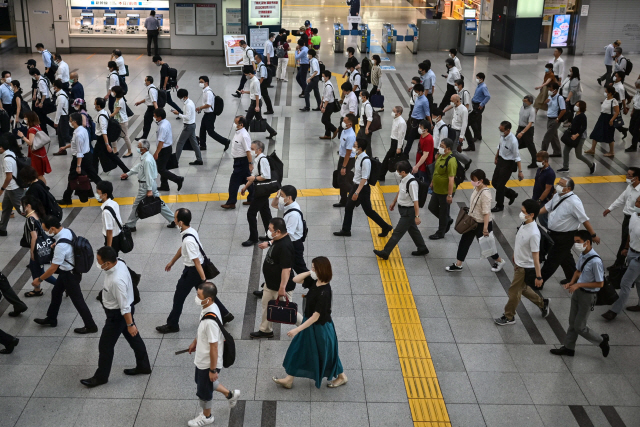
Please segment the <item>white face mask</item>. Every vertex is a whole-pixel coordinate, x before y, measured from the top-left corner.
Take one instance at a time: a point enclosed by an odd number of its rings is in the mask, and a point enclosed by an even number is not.
[[[521,211],[519,214],[519,216],[520,220],[524,222],[527,219],[525,214]]]
[[[420,129],[419,127],[418,132],[421,136],[424,132],[425,131],[421,128]]]
[[[454,102],[452,101],[451,100],[450,104],[453,108],[454,107],[456,106]]]
[[[269,229],[267,232],[267,236],[269,239],[273,239],[273,235],[271,231]]]
[[[543,162],[537,161],[536,164],[538,168],[543,168],[544,166]]]
[[[96,259],[96,263],[95,265],[98,270],[101,271],[103,270],[102,267],[103,264],[100,264]]]
[[[241,129],[241,126],[237,124],[235,124],[235,129],[236,131]]]
[[[314,280],[318,280],[317,275],[315,271],[311,271],[310,273],[310,277]]]
[[[557,193],[560,194],[564,191],[564,187],[558,184],[555,188]]]
[[[283,197],[279,197],[279,203],[282,203],[283,205],[287,204],[285,202],[285,198]]]
[[[202,308],[205,303],[206,299],[204,300],[200,300],[197,294],[196,294],[194,299],[195,305]]]
[[[394,172],[396,178],[401,179],[403,179],[402,175],[397,171]]]
[[[441,147],[438,148],[438,152],[440,155],[444,155],[445,153],[445,148]]]
[[[574,247],[577,251],[582,252],[586,249],[586,244],[584,243],[574,243]]]
[[[251,150],[251,153],[252,159],[255,159],[256,155],[256,152],[253,150]]]
[[[578,106],[576,106],[578,105],[574,106],[574,112],[579,112],[580,110]]]
[[[199,87],[202,88],[206,87],[205,86],[205,84],[203,83],[199,83]]]
[[[631,184],[633,180],[628,178],[626,179],[626,183]]]
[[[605,98],[606,97],[608,97],[608,93],[606,90],[604,93]]]
[[[499,131],[500,136],[503,137],[505,136],[505,132],[501,131]]]
[[[48,237],[52,237],[55,236],[55,233],[44,230],[43,230],[46,236],[47,235]]]
[[[640,207],[638,207],[634,206],[634,212],[638,214],[640,214]]]
[[[11,77],[7,77],[6,76],[5,81],[8,85],[9,82],[10,84],[12,80]]]
[[[391,116],[392,118],[396,118],[396,114],[393,112],[391,112]]]
[[[477,84],[480,84],[480,79],[476,78],[475,80]]]
[[[115,91],[114,93],[112,90],[111,95],[112,97],[116,97]]]

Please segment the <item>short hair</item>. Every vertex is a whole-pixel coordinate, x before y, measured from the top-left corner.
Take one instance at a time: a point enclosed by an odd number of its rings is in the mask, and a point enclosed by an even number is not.
[[[593,243],[592,237],[589,231],[585,230],[576,230],[574,233],[574,237],[578,237],[580,239],[584,242],[585,242],[589,241],[592,245]]]
[[[445,138],[440,141],[445,145],[445,147],[450,149],[453,150],[454,143],[452,139],[448,138]]]
[[[416,92],[424,92],[425,89],[423,84],[421,83],[417,83],[419,84],[415,84],[413,90]]]
[[[533,218],[535,222],[535,220],[538,216],[540,209],[540,204],[535,200],[531,199],[527,199],[522,202],[522,206],[523,206],[526,212],[526,213],[535,215],[534,216]]]
[[[297,43],[299,46],[303,46],[305,45],[305,41],[301,38],[299,39],[298,39]]]
[[[476,74],[476,77],[480,79],[485,80],[485,74],[481,72],[480,72]]]
[[[586,112],[587,106],[586,102],[581,100],[579,101],[577,101],[576,104],[578,107],[580,112],[582,113]]]
[[[419,64],[419,69],[425,71],[425,72],[429,71],[430,67],[427,66],[425,62]]]
[[[112,52],[113,54],[117,56],[121,56],[122,54],[120,49],[114,49]]]
[[[284,34],[288,31],[284,28],[280,28],[279,33],[280,34]]]
[[[104,180],[103,180],[97,184],[96,185],[96,189],[107,195],[109,199],[113,199],[113,185],[110,181]]]
[[[44,48],[44,45],[41,43],[37,43],[35,47],[38,49],[39,48]]]
[[[357,61],[350,59],[345,63],[345,68],[354,68],[358,65]]]
[[[347,48],[347,53],[355,54],[355,48],[350,46],[350,47]]]
[[[550,69],[552,70],[553,68],[553,64],[551,63],[547,63],[545,66],[545,68]]]
[[[533,95],[529,94],[526,94],[523,98],[527,100],[530,104],[532,104],[534,103],[534,99]]]
[[[634,177],[640,177],[640,167],[629,167],[628,170],[632,171]]]
[[[416,77],[412,77],[411,81],[413,82],[414,81],[418,83],[422,82],[421,81],[421,78],[418,76],[414,76]]]
[[[244,40],[240,40],[239,43],[241,46],[247,45],[246,41]]]
[[[559,88],[559,84],[555,81],[553,81],[549,83],[549,89],[554,90],[558,90]]]
[[[79,125],[77,126],[82,126],[83,122],[82,114],[78,112],[75,112],[70,115],[70,120]]]
[[[118,67],[115,61],[108,61],[108,68],[113,69],[117,69]]]
[[[188,92],[186,89],[182,88],[179,88],[177,92],[177,96],[180,100],[181,99],[185,97],[188,97]]]
[[[156,13],[155,10],[151,10],[150,14],[151,16],[155,16]]]
[[[115,97],[118,98],[122,98],[124,95],[124,91],[122,87],[120,86],[115,86],[110,89],[115,93]]]
[[[428,130],[430,127],[430,122],[426,119],[424,119],[419,122],[419,126],[421,126],[424,128],[422,129]]]
[[[41,75],[39,69],[34,67],[34,68],[29,69],[29,74],[33,76],[34,75]]]
[[[544,150],[543,150],[536,152],[536,159],[540,159],[548,162],[550,157],[548,152]]]
[[[613,50],[617,53],[623,54],[622,53],[623,51],[621,47],[617,47]]]
[[[6,71],[2,71],[2,78],[5,78],[6,74],[11,74],[11,72],[9,71],[4,70]]]
[[[329,283],[332,278],[332,269],[331,264],[328,258],[323,256],[319,256],[312,259],[312,265],[317,277],[320,281],[325,283]]]
[[[317,28],[313,28],[312,31],[313,34],[318,34],[318,30]]]
[[[563,49],[560,47],[559,47],[554,48],[560,52],[561,55],[563,53]]]
[[[448,51],[451,53],[455,56],[456,56],[458,51],[457,50],[456,48],[452,48]]]
[[[203,80],[203,82],[209,83],[209,77],[205,75],[199,77],[199,80]]]
[[[51,215],[48,215],[43,218],[41,218],[41,220],[42,224],[49,228],[53,227],[54,228],[59,228],[62,226],[59,218],[55,216]]]
[[[618,76],[623,83],[626,75],[624,71],[616,71],[614,74]]]
[[[565,177],[564,179],[566,180],[567,184],[566,186],[571,190],[573,191],[575,187],[575,183],[573,179],[569,177]]]
[[[270,32],[269,34],[269,38],[275,37],[276,35],[276,33]]]
[[[106,103],[105,99],[101,97],[98,97],[94,99],[95,104],[99,106],[100,108],[104,109],[106,105]]]
[[[176,215],[177,221],[182,221],[185,225],[190,226],[191,218],[192,220],[192,215],[190,210],[186,208],[180,208],[176,210]]]
[[[363,96],[368,99],[370,98],[370,95],[368,91],[366,90],[362,90],[361,92],[360,90],[360,95]]]
[[[97,250],[97,256],[99,256],[103,262],[104,264],[105,262],[116,263],[117,261],[117,254],[114,248],[110,246],[104,246]]]
[[[347,81],[341,85],[341,89],[344,91],[348,91],[349,92],[353,91],[353,87],[351,83]]]
[[[281,193],[283,193],[287,196],[291,197],[293,201],[295,201],[297,197],[297,190],[294,186],[290,185],[283,185],[281,189]]]
[[[312,56],[312,57],[316,57],[317,54],[315,49],[312,48],[308,50],[308,54]]]
[[[357,118],[353,113],[349,113],[344,117],[352,124],[350,125],[355,126],[357,122]]]
[[[199,289],[201,289],[204,297],[207,298],[211,298],[213,302],[217,295],[217,288],[215,284],[211,282],[205,282],[199,285]]]
[[[253,145],[255,144],[256,148],[260,150],[262,152],[264,152],[265,146],[263,142],[259,140],[255,140],[250,143]]]
[[[396,163],[396,170],[399,172],[411,173],[412,168],[409,162],[405,160],[403,160]]]
[[[362,138],[357,138],[355,142],[359,145],[357,146],[363,150],[361,151],[365,151],[366,150],[368,146],[368,142],[366,139]]]
[[[331,71],[326,69],[322,72],[322,75],[326,77],[331,78]]]
[[[239,115],[234,118],[237,119],[238,119],[238,123],[243,125],[243,128],[247,128],[247,121],[245,117],[241,115]]]
[[[440,108],[433,108],[435,109],[431,110],[431,115],[434,116],[443,116],[444,113],[443,112]]]
[[[271,219],[269,223],[272,225],[275,231],[279,231],[282,233],[287,233],[286,223],[285,222],[283,218],[276,217]]]
[[[511,122],[507,121],[502,121],[500,124],[503,128],[507,130],[511,130],[512,129],[512,125]]]
[[[154,63],[160,61],[162,61],[162,57],[159,55],[154,55],[152,59],[152,63],[153,61]]]
[[[62,60],[62,58],[60,54],[58,53],[57,52],[54,56],[56,60]]]
[[[462,79],[457,79],[453,82],[457,85],[464,87],[464,80]]]
[[[25,166],[18,172],[18,176],[21,181],[25,183],[31,183],[37,180],[38,178],[38,174],[36,170],[31,166]]]
[[[243,68],[243,74],[255,74],[255,73],[254,69],[252,65],[244,65]]]
[[[24,114],[24,116],[29,126],[32,127],[36,126],[40,124],[39,116],[35,112],[31,111],[28,112]]]
[[[152,76],[149,75],[145,77],[147,81],[148,80],[152,85],[154,82],[154,80]]]
[[[164,120],[165,118],[166,120],[166,113],[164,109],[162,108],[158,108],[154,110],[153,114],[158,117],[159,117]]]
[[[453,67],[455,66],[455,61],[451,58],[446,58],[445,63],[450,66]]]
[[[427,59],[428,60],[424,60],[420,65],[424,66],[423,67],[422,69],[426,71],[429,71],[431,68],[431,61]]]
[[[17,80],[13,80],[11,81],[11,85],[12,85],[19,89],[21,88],[21,85],[19,81]]]
[[[394,107],[393,107],[397,112],[398,114],[402,115],[403,113],[403,107],[398,105]]]
[[[150,145],[151,145],[149,140],[147,139],[141,139],[137,142],[142,145],[141,149],[144,149],[148,151],[150,150]]]

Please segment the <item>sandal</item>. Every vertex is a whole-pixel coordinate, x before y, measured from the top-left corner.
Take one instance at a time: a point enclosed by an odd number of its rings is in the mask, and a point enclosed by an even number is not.
[[[280,379],[276,378],[277,377],[272,377],[272,380],[277,384],[287,389],[291,389],[292,387],[292,383],[286,383]]]
[[[589,150],[585,151],[584,150],[584,154],[594,155],[595,153],[595,151]]]
[[[33,291],[25,292],[24,296],[28,298],[33,297],[40,297],[44,295],[44,294],[42,290],[36,291],[35,290]]]
[[[614,157],[615,155],[615,153],[607,153],[602,155],[605,157]]]
[[[341,382],[340,381],[335,383],[333,382],[328,382],[327,387],[330,388],[336,388],[341,386],[347,383],[348,381],[348,379],[345,375]]]

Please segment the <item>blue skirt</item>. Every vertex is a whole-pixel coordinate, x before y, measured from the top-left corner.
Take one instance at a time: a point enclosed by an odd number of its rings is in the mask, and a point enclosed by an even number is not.
[[[299,333],[293,338],[283,361],[283,366],[287,374],[296,377],[314,379],[316,388],[321,388],[322,378],[333,379],[343,372],[343,367],[340,361],[337,336],[332,322],[328,322],[323,325],[315,324]],[[305,316],[303,323],[307,320]]]

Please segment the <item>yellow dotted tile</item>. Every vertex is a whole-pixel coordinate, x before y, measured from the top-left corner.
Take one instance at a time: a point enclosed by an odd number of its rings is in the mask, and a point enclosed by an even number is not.
[[[420,318],[417,309],[389,309],[390,319],[392,324],[420,324]]]
[[[395,324],[392,323],[392,327],[394,334],[395,340],[426,340],[422,326],[420,323]]]
[[[188,195],[177,195],[177,199],[176,202],[179,203],[190,203],[197,202],[199,201],[198,196],[197,194],[192,194]]]
[[[433,364],[431,359],[405,358],[400,358],[400,362],[404,378],[405,377],[437,377]]]
[[[404,378],[405,385],[409,399],[443,399],[437,378]]]
[[[414,421],[421,422],[442,423],[442,422],[446,423],[450,422],[444,403],[443,399],[409,399],[409,403]]]
[[[397,309],[416,308],[414,299],[412,294],[401,294],[397,295],[386,295],[387,304],[389,309]]]
[[[383,288],[386,295],[395,294],[411,294],[411,289],[408,283],[390,282],[383,282]]]
[[[417,358],[426,359],[431,358],[426,341],[418,340],[420,341],[410,340],[396,340],[397,351],[400,358]]]

